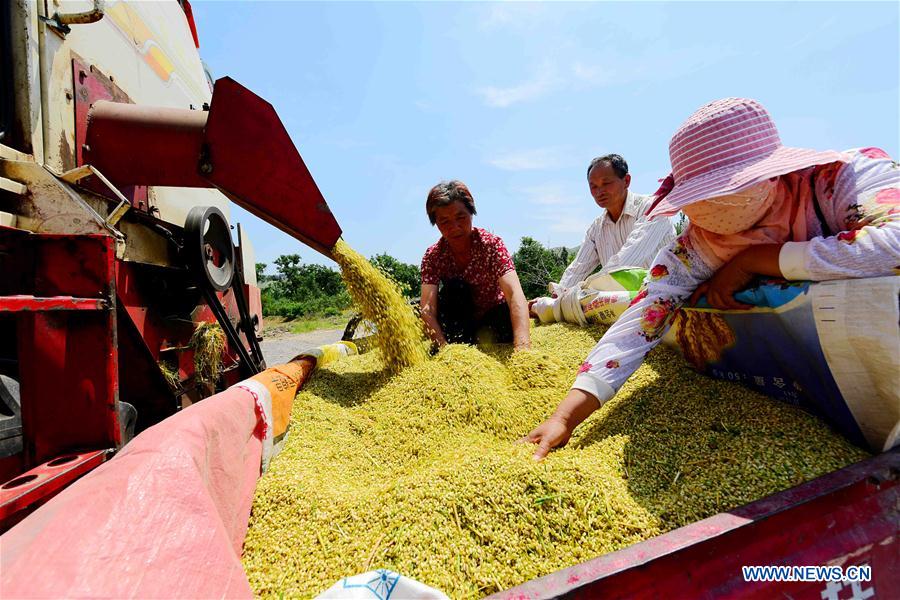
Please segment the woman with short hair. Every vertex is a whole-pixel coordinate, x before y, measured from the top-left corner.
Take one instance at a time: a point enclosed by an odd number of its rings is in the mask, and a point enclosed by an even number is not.
[[[501,238],[483,229],[472,226],[472,218],[476,213],[474,198],[465,183],[456,180],[437,184],[428,192],[426,210],[430,222],[441,232],[441,239],[426,250],[421,265],[422,285],[420,306],[427,330],[436,345],[442,346],[448,343],[476,344],[480,342],[513,343],[516,350],[530,347],[529,321],[527,303],[512,260]]]

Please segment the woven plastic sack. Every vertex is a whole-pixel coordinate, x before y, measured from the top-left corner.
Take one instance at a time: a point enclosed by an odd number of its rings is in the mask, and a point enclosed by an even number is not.
[[[447,600],[447,596],[441,592],[422,583],[386,569],[379,569],[351,577],[343,578],[316,598],[322,600]]]
[[[601,273],[592,276],[570,288],[564,288],[554,283],[549,284],[551,297],[539,298],[534,305],[534,309],[542,323],[567,322],[583,326],[591,322],[611,324],[626,310],[632,299],[636,296],[647,273],[646,269],[630,268],[610,273]]]

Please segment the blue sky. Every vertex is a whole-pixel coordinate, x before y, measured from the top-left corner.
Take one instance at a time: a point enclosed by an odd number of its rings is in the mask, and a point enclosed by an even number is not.
[[[620,152],[631,166],[633,191],[651,194],[669,169],[667,141],[682,121],[705,102],[728,96],[753,97],[772,112],[785,144],[827,150],[877,145],[900,158],[900,2],[633,3],[215,2],[193,0],[202,54],[215,77],[229,75],[274,105],[343,230],[346,241],[366,256],[386,252],[406,262],[418,263],[426,247],[440,237],[425,216],[424,201],[429,188],[442,179],[461,179],[472,189],[478,213],[474,224],[501,235],[512,252],[526,234],[550,246],[579,244],[588,225],[600,213],[588,193],[584,172],[592,156]],[[305,261],[334,265],[324,257],[236,207],[231,218],[247,226],[259,262],[271,263],[280,254],[299,253]]]

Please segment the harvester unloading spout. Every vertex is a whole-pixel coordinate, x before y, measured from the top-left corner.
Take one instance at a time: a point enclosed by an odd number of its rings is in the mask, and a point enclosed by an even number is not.
[[[341,229],[272,105],[226,76],[216,81],[209,111],[151,107],[105,101],[94,102],[89,114],[83,162],[92,165],[118,186],[143,185],[217,188],[238,205],[327,256],[340,236]]]

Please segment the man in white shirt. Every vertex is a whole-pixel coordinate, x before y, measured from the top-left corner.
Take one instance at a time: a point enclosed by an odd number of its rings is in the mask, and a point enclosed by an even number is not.
[[[572,318],[561,317],[558,300],[568,293],[572,296],[574,288],[585,288],[585,281],[599,265],[603,268],[590,280],[594,282],[608,282],[609,278],[596,277],[628,269],[648,269],[657,252],[675,239],[675,230],[669,219],[648,220],[645,214],[654,200],[652,196],[636,194],[628,190],[631,180],[626,161],[619,154],[608,154],[592,160],[587,171],[590,192],[596,204],[605,211],[590,225],[577,255],[562,275],[559,283],[549,283],[553,298],[540,298],[532,302],[531,314],[544,322],[563,320],[584,323],[582,314]]]

